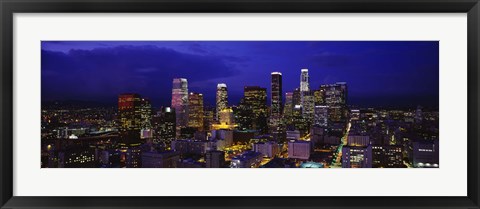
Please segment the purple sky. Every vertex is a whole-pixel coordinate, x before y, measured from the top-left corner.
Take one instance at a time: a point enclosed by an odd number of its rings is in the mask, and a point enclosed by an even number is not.
[[[63,100],[80,100],[116,104],[118,94],[126,92],[135,92],[151,99],[155,106],[170,105],[172,81],[173,77],[183,77],[188,79],[190,91],[204,93],[206,104],[214,104],[216,83],[222,82],[227,84],[229,91],[229,103],[238,104],[245,85],[255,85],[266,87],[270,92],[270,72],[279,71],[283,74],[283,92],[291,91],[299,86],[300,68],[309,68],[311,87],[316,90],[319,85],[340,82],[347,82],[349,90],[349,103],[361,106],[398,106],[419,105],[438,108],[439,82],[439,47],[437,41],[420,41],[416,42],[392,41],[199,41],[42,41],[42,101]]]

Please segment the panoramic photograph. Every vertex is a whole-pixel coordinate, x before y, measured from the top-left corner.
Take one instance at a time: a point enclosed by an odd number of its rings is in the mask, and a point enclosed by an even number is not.
[[[41,168],[288,168],[439,168],[439,41],[41,41]]]

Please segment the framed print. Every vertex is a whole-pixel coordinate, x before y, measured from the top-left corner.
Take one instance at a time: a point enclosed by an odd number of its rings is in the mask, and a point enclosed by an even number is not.
[[[479,4],[477,0],[454,1],[446,0],[392,1],[286,1],[270,0],[248,1],[127,1],[1,1],[1,137],[1,208],[141,208],[281,208],[369,208],[373,207],[412,208],[479,208],[478,157]]]

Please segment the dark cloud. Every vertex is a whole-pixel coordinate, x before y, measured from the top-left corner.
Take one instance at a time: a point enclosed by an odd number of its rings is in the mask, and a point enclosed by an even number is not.
[[[98,48],[91,50],[71,50],[67,53],[42,50],[42,98],[47,100],[52,99],[66,98],[73,99],[77,98],[88,99],[111,98],[122,92],[141,92],[162,103],[166,100],[170,100],[171,82],[174,77],[186,77],[190,83],[198,83],[207,80],[232,76],[236,73],[235,64],[231,62],[233,58],[209,55],[198,55],[183,53],[170,49],[153,46],[119,46],[111,48]]]
[[[332,67],[341,67],[350,65],[352,62],[352,57],[351,57],[347,55],[340,54],[328,52],[321,52],[323,53],[318,53],[311,56],[310,60],[319,67],[327,67],[331,68]]]

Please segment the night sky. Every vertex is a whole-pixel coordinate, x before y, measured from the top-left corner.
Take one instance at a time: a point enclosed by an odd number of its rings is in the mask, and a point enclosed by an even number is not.
[[[300,84],[300,69],[309,68],[311,89],[317,89],[322,84],[328,84],[338,82],[347,82],[349,104],[364,107],[404,107],[421,105],[425,107],[438,108],[439,96],[439,46],[437,41],[380,41],[376,42],[366,41],[150,41],[43,41],[41,58],[42,82],[42,101],[88,101],[115,105],[119,94],[128,92],[137,93],[152,100],[154,106],[170,105],[172,82],[172,78],[179,77],[188,78],[189,91],[204,93],[206,105],[215,105],[216,83],[227,83],[230,104],[237,104],[243,94],[243,87],[247,85],[256,85],[267,88],[270,93],[270,73],[276,71],[283,72],[283,92],[292,91]]]

